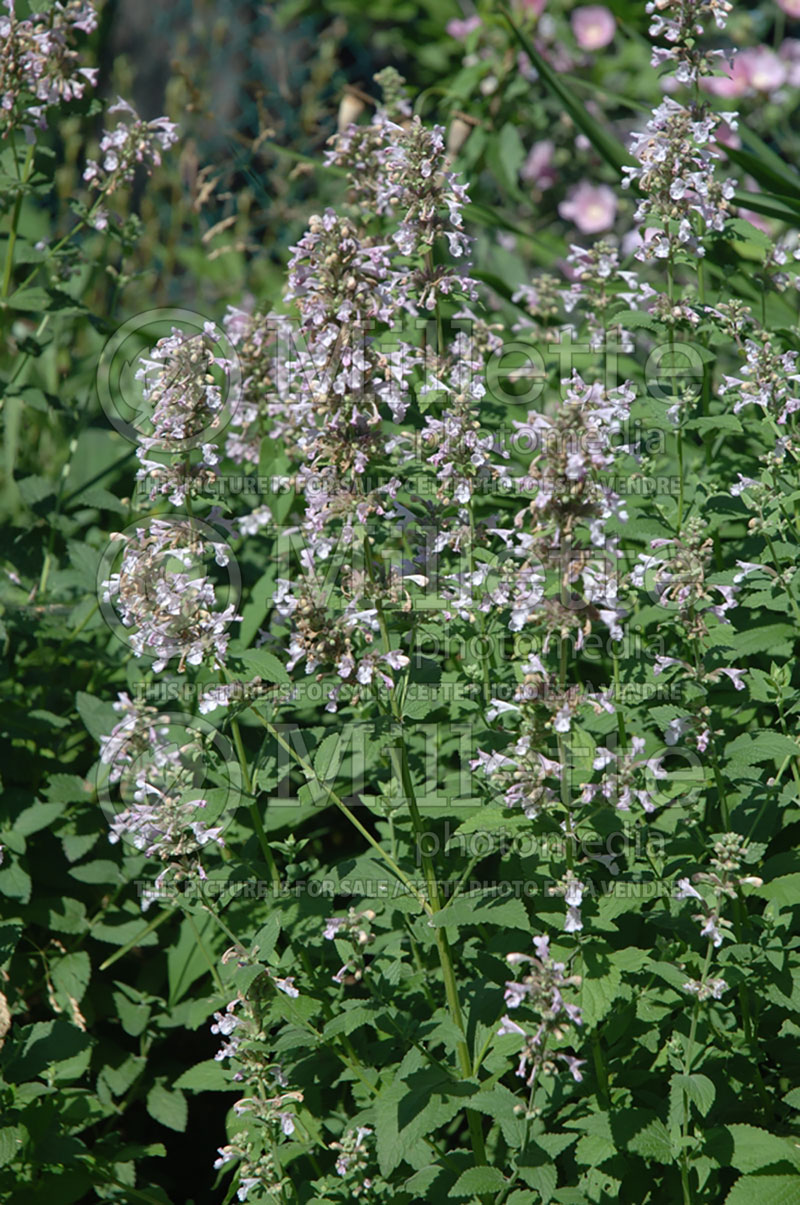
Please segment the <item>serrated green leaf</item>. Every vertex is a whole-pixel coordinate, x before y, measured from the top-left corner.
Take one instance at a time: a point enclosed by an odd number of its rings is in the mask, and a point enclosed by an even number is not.
[[[53,962],[51,968],[51,976],[54,987],[79,1003],[83,999],[91,977],[91,964],[89,956],[85,951],[77,951],[66,955]]]
[[[220,1062],[213,1059],[209,1059],[197,1064],[178,1077],[173,1086],[177,1089],[195,1092],[212,1091],[241,1091],[241,1086],[233,1081]]]
[[[283,685],[291,685],[291,680],[285,668],[274,654],[265,649],[255,649],[240,653],[240,659],[251,674],[262,678],[265,682]]]
[[[669,1128],[672,1133],[680,1130],[685,1115],[684,1097],[695,1106],[701,1116],[705,1117],[713,1104],[716,1093],[715,1085],[707,1076],[696,1073],[688,1075],[677,1073],[670,1078]]]
[[[152,1118],[168,1128],[178,1132],[185,1131],[188,1118],[188,1108],[185,1096],[180,1089],[167,1090],[163,1085],[156,1084],[147,1095],[146,1103],[147,1111]]]
[[[628,1146],[630,1150],[647,1160],[651,1160],[665,1165],[672,1163],[675,1157],[669,1133],[663,1122],[657,1119],[649,1123],[629,1140]]]
[[[447,1196],[454,1198],[464,1198],[487,1193],[495,1193],[501,1191],[508,1182],[501,1172],[495,1168],[487,1166],[479,1166],[468,1169],[461,1174]]]
[[[780,906],[791,907],[800,904],[800,873],[794,873],[776,878],[754,890],[753,894],[774,902]]]
[[[725,1205],[788,1205],[800,1205],[800,1176],[787,1175],[763,1176],[742,1176],[733,1186],[725,1199]]]

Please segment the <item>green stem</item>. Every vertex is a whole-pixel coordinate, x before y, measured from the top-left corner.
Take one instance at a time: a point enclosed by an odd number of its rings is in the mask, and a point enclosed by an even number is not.
[[[676,535],[680,536],[683,521],[684,503],[684,473],[683,442],[682,431],[679,427],[677,434],[677,452],[679,472],[679,489],[677,519],[677,526]]]
[[[700,995],[709,971],[713,950],[713,940],[709,938],[697,996],[694,1003],[689,1035],[684,1058],[684,1076],[689,1075],[693,1059],[696,1030],[701,1005]],[[681,1152],[681,1178],[684,1201],[684,1205],[692,1205],[692,1195],[689,1177],[688,1152],[685,1141],[688,1132],[689,1118],[689,1101],[687,1092],[684,1088],[682,1095],[683,1101],[683,1115],[681,1123],[681,1136],[683,1140]]]
[[[209,967],[213,979],[217,988],[220,993],[224,993],[224,987],[216,965],[214,961],[208,953],[203,942],[199,931],[190,912],[186,911],[186,916],[193,931],[198,945]]]
[[[279,893],[281,888],[281,876],[273,856],[258,807],[257,802],[253,797],[253,787],[239,725],[237,717],[232,717],[231,722],[231,730],[245,788],[250,799],[248,809],[265,862],[268,868],[274,889]]]
[[[17,191],[11,217],[11,221],[0,297],[5,300],[9,292],[13,267],[15,245],[17,240],[18,226],[21,209],[22,197],[22,191]],[[26,184],[30,176],[35,146],[31,144],[28,149],[23,169],[21,184]]]
[[[426,828],[419,810],[411,776],[405,739],[401,733],[398,746],[400,777],[404,793],[406,797],[421,859],[434,921],[437,913],[443,911],[434,862],[427,851],[425,839]],[[446,929],[443,925],[435,925],[436,945],[443,977],[448,1008],[452,1019],[461,1036],[457,1042],[457,1054],[462,1077],[466,1079],[473,1075],[473,1067],[460,1004],[453,960]],[[472,1109],[466,1111],[474,1157],[478,1164],[486,1164],[485,1146],[480,1118]]]
[[[565,813],[565,822],[566,842],[565,851],[567,870],[573,870],[574,866],[573,832],[571,806],[570,779],[567,762],[568,749],[562,733],[558,733],[558,757],[561,768],[560,773],[560,795],[561,803]],[[562,635],[560,643],[559,668],[559,683],[560,691],[564,693],[566,686],[568,649],[565,639]]]
[[[112,965],[140,943],[142,939],[155,930],[174,913],[174,909],[166,909],[132,939],[120,948],[100,965],[99,970],[103,971]]]
[[[286,741],[278,730],[258,712],[254,708],[254,713],[264,726],[304,772],[314,780],[327,796],[372,847],[428,914],[432,916],[432,910],[425,899],[395,861],[358,819],[352,811],[329,785],[323,783],[310,764]]]
[[[613,671],[614,679],[615,705],[616,708],[618,735],[621,746],[625,747],[627,743],[627,739],[621,688],[619,658],[616,649],[612,648]]]

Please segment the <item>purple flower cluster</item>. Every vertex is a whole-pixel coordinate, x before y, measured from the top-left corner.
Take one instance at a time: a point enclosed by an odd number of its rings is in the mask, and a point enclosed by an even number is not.
[[[208,801],[197,795],[196,778],[198,766],[203,764],[203,750],[200,734],[192,734],[188,741],[171,738],[169,726],[162,724],[155,709],[139,701],[132,701],[127,694],[120,694],[114,708],[123,715],[110,734],[101,739],[101,763],[110,766],[109,781],[119,785],[127,806],[113,817],[109,839],[113,844],[124,838],[148,857],[167,863],[159,878],[159,884],[172,872],[174,862],[186,867],[191,861],[203,876],[196,855],[209,843],[223,846],[220,827],[208,826],[200,816]]]
[[[644,131],[633,136],[630,148],[639,165],[624,167],[623,188],[636,183],[641,194],[634,218],[646,227],[643,239],[635,254],[640,260],[667,259],[682,251],[701,256],[705,254],[703,236],[704,230],[721,231],[731,214],[730,202],[735,192],[734,180],[717,178],[716,170],[719,154],[711,145],[711,135],[723,119],[735,129],[736,114],[710,114],[692,110],[667,97],[654,112]]]
[[[231,623],[240,619],[232,602],[220,609],[217,602],[215,584],[205,571],[208,557],[221,566],[229,564],[229,548],[222,540],[214,541],[190,519],[177,517],[173,519],[153,519],[130,535],[118,535],[123,546],[121,568],[102,583],[104,603],[113,603],[125,628],[130,629],[130,645],[136,657],[153,656],[153,670],[160,673],[173,658],[179,658],[178,672],[183,672],[186,664],[195,665],[208,661],[215,667],[224,665],[229,637],[227,630]]]
[[[178,126],[164,116],[147,122],[140,118],[131,105],[120,97],[108,110],[109,114],[121,113],[126,117],[111,130],[105,130],[100,141],[100,162],[89,158],[82,178],[104,198],[110,196],[118,187],[132,182],[137,166],[141,166],[149,175],[162,162],[162,151],[168,150],[178,140]],[[108,226],[108,217],[104,209],[98,208],[94,210],[93,223],[101,231]]]
[[[534,1014],[533,1028],[504,1016],[498,1031],[499,1036],[513,1035],[523,1038],[517,1075],[526,1080],[527,1087],[533,1087],[539,1073],[556,1074],[556,1058],[563,1062],[576,1082],[582,1081],[581,1065],[586,1062],[565,1051],[552,1053],[546,1049],[550,1040],[564,1040],[571,1027],[582,1025],[581,1009],[563,998],[562,988],[580,986],[580,976],[565,974],[566,964],[554,960],[550,953],[548,936],[533,938],[536,956],[516,952],[506,956],[512,966],[528,965],[528,973],[519,979],[506,983],[505,998],[508,1009],[516,1010],[523,1006]]]
[[[87,0],[69,0],[65,3],[56,2],[47,13],[34,13],[23,19],[16,18],[15,0],[3,0],[7,15],[0,17],[0,133],[4,138],[16,127],[23,126],[29,141],[33,141],[33,127],[46,128],[47,111],[54,106],[82,97],[87,86],[96,86],[98,69],[79,66],[79,56],[73,45],[76,33],[91,34],[97,26],[97,14],[93,4]]]

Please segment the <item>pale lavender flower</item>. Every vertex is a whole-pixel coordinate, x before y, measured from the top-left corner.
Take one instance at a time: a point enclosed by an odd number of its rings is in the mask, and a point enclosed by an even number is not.
[[[696,980],[689,980],[682,984],[682,989],[686,992],[697,996],[698,1000],[702,1001],[711,998],[719,1000],[728,988],[726,981],[722,978],[712,978],[703,982]]]
[[[120,784],[120,793],[125,806],[115,812],[110,823],[109,841],[114,844],[124,838],[149,857],[168,864],[157,883],[163,880],[171,864],[185,865],[191,858],[195,869],[203,877],[197,853],[210,843],[224,846],[220,826],[208,826],[197,814],[207,807],[207,800],[197,796],[196,777],[205,760],[201,733],[182,729],[174,737],[155,709],[122,693],[114,706],[123,716],[109,736],[101,738],[101,763],[110,766],[109,783]]]
[[[149,173],[162,162],[162,152],[169,149],[178,140],[178,127],[165,116],[149,122],[143,121],[127,101],[120,98],[108,110],[109,114],[123,113],[126,119],[118,123],[114,129],[105,131],[100,140],[101,161],[88,160],[82,178],[94,189],[108,196],[120,186],[132,182],[137,166],[141,166]]]
[[[139,421],[149,426],[149,433],[140,432],[137,455],[141,463],[136,479],[149,483],[151,500],[166,493],[174,505],[181,506],[187,495],[202,493],[215,479],[213,468],[219,461],[219,451],[208,437],[219,427],[224,403],[222,384],[224,380],[237,388],[238,368],[230,359],[214,353],[220,336],[212,323],[206,321],[202,332],[187,333],[175,328],[141,359],[135,377],[142,382],[143,411]],[[200,444],[204,456],[199,465],[191,465],[189,453]],[[167,463],[152,458],[154,453],[171,457]],[[238,397],[228,399],[235,411]]]
[[[742,679],[744,675],[747,671],[743,669],[731,668],[726,668],[722,667],[717,672],[728,677],[733,684],[735,689],[738,691],[745,689],[745,684]]]
[[[82,97],[87,86],[96,86],[98,69],[79,66],[79,56],[73,45],[76,31],[89,34],[97,27],[97,15],[93,4],[79,0],[57,3],[48,11],[20,19],[16,17],[14,0],[5,0],[4,6],[8,15],[0,17],[0,131],[5,139],[14,128],[21,126],[29,142],[34,141],[33,126],[45,129],[48,110],[57,105]]]
[[[663,223],[664,229],[652,225],[635,254],[640,260],[667,259],[681,249],[699,255],[705,254],[702,239],[697,236],[691,220],[693,214],[699,214],[708,230],[721,231],[728,217],[735,186],[733,180],[716,178],[715,164],[719,156],[710,143],[712,133],[722,118],[718,115],[705,115],[686,108],[668,97],[654,112],[644,132],[633,135],[630,148],[639,166],[625,166],[623,184],[626,188],[636,181],[642,194],[634,217],[637,222],[647,223],[653,218]],[[734,115],[724,114],[730,125],[734,122]]]
[[[586,1062],[586,1060],[579,1059],[569,1054],[559,1053],[556,1057],[565,1062],[575,1082],[582,1082],[583,1076],[580,1069]]]
[[[197,665],[208,659],[215,668],[225,663],[230,623],[239,619],[234,602],[219,610],[214,582],[206,574],[204,561],[211,555],[220,566],[226,566],[231,553],[225,541],[213,539],[190,519],[154,519],[130,535],[116,534],[122,545],[122,562],[118,570],[102,583],[104,602],[114,604],[124,627],[129,630],[131,648],[137,657],[154,656],[154,672],[160,672],[174,658],[179,658],[178,672],[183,672],[186,664]]]
[[[578,1026],[582,1024],[581,1009],[564,1000],[561,989],[568,986],[578,986],[580,976],[566,976],[564,964],[551,959],[547,937],[534,938],[537,957],[524,954],[508,954],[507,961],[512,965],[529,964],[529,973],[518,982],[506,983],[505,1000],[510,1008],[530,1007],[535,1016],[533,1032],[522,1021],[514,1022],[507,1015],[502,1018],[497,1034],[501,1036],[511,1035],[524,1038],[517,1075],[527,1079],[527,1085],[531,1087],[540,1069],[555,1075],[557,1066],[546,1048],[550,1036],[563,1037],[565,1026],[571,1023]],[[581,1078],[579,1069],[583,1062],[567,1054],[560,1054],[577,1082]]]
[[[292,998],[296,998],[300,995],[299,991],[294,985],[294,976],[282,978],[272,974],[272,980],[276,987],[283,993]]]

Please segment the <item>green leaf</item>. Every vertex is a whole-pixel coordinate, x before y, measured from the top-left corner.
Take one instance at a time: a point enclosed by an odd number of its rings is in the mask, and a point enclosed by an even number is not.
[[[737,205],[746,209],[796,225],[798,214],[798,209],[783,197],[778,198],[765,193],[753,193],[737,190],[734,194],[733,199]]]
[[[50,776],[47,786],[43,793],[50,802],[68,803],[85,802],[90,798],[92,789],[91,784],[77,775],[58,773]]]
[[[788,172],[784,174],[775,170],[753,153],[743,148],[735,148],[725,144],[725,153],[730,159],[750,174],[757,182],[765,187],[765,194],[770,200],[773,196],[776,201],[790,209],[800,212],[800,201],[790,194],[793,188],[796,192],[800,187],[800,181],[793,183],[794,174]]]
[[[361,1005],[354,1002],[353,1006],[337,1013],[331,1020],[327,1022],[322,1032],[325,1039],[351,1033],[357,1029],[374,1023],[376,1010],[374,1006]]]
[[[122,881],[120,869],[116,863],[106,859],[97,859],[75,866],[69,872],[71,877],[79,882],[109,885],[115,885]]]
[[[32,881],[30,876],[17,859],[0,869],[0,894],[13,899],[17,899],[24,903],[28,903],[31,897]]]
[[[787,656],[791,648],[791,643],[794,638],[794,630],[791,625],[778,623],[769,625],[751,627],[744,631],[736,633],[736,646],[737,655],[741,658],[747,658],[758,653],[774,653],[785,648]]]
[[[684,430],[697,430],[702,434],[709,431],[716,435],[720,432],[725,431],[741,435],[743,428],[738,417],[732,414],[720,414],[695,418],[683,423]]]
[[[486,1166],[478,1166],[469,1169],[462,1173],[449,1193],[448,1197],[459,1198],[464,1198],[487,1193],[495,1193],[503,1189],[508,1182],[498,1169]]]
[[[114,710],[111,702],[96,697],[81,691],[76,694],[76,708],[85,726],[92,737],[97,741],[110,733],[118,721],[118,717]]]
[[[247,670],[254,676],[259,676],[266,682],[284,685],[291,685],[291,680],[286,670],[275,655],[265,649],[247,650],[240,655],[240,659],[244,664]]]
[[[24,1141],[23,1132],[20,1127],[14,1126],[0,1129],[0,1166],[5,1166],[11,1162],[17,1152],[22,1146]]]
[[[586,1134],[580,1138],[575,1151],[576,1163],[585,1166],[596,1166],[611,1158],[618,1152],[613,1138],[598,1134]]]
[[[122,990],[113,993],[113,997],[119,1019],[125,1032],[134,1037],[138,1037],[145,1029],[150,1018],[151,1010],[149,1004],[140,999],[131,999],[131,997],[140,995],[133,989],[120,982],[119,986]]]
[[[791,193],[800,193],[800,175],[747,124],[740,119],[737,128],[739,134],[745,146],[756,154],[759,158],[783,183],[783,192],[787,189]]]
[[[82,950],[66,955],[52,964],[51,976],[54,986],[79,1003],[85,994],[91,975],[91,962],[88,954]]]
[[[652,1121],[630,1139],[628,1143],[628,1148],[645,1159],[654,1161],[665,1165],[672,1163],[675,1157],[669,1133],[663,1122],[657,1119]]]
[[[521,1144],[524,1131],[524,1123],[516,1110],[519,1103],[519,1097],[502,1085],[497,1084],[490,1090],[480,1091],[470,1099],[470,1108],[488,1116],[499,1125],[506,1143],[512,1148]]]
[[[209,1059],[197,1064],[182,1074],[174,1083],[175,1088],[194,1092],[213,1091],[241,1091],[240,1085],[234,1082],[224,1069],[221,1063],[213,1059]]]
[[[456,928],[468,925],[493,924],[505,927],[527,930],[529,926],[528,914],[522,900],[496,894],[486,894],[476,898],[472,896],[460,897],[455,899],[432,917],[430,923],[436,926],[452,926]]]
[[[128,511],[128,507],[122,500],[107,489],[99,486],[95,486],[81,491],[76,500],[80,507],[97,509],[125,515]]]
[[[526,1164],[519,1164],[518,1171],[521,1179],[540,1194],[543,1205],[550,1201],[556,1189],[558,1178],[556,1168],[550,1163],[544,1163],[536,1166],[530,1166]],[[525,1194],[524,1201],[529,1202],[529,1195]]]
[[[782,1138],[758,1127],[747,1124],[733,1124],[724,1128],[733,1140],[734,1150],[730,1158],[731,1165],[738,1170],[746,1173],[753,1172],[788,1159],[800,1168],[800,1149],[796,1140]]]
[[[16,1040],[13,1048],[7,1041],[2,1051],[2,1061],[6,1063],[4,1075],[10,1082],[21,1083],[39,1077],[52,1078],[53,1082],[69,1082],[81,1077],[89,1063],[92,1041],[89,1036],[65,1020],[57,1019],[23,1027],[15,1036]]]
[[[792,907],[800,903],[800,873],[794,873],[777,878],[754,890],[753,894],[774,902],[780,906]]]
[[[627,990],[623,985],[619,968],[612,963],[607,970],[600,971],[597,967],[590,969],[587,959],[586,973],[583,978],[581,988],[581,999],[580,1003],[584,1022],[588,1028],[592,1028],[607,1015],[618,997],[626,994]]]
[[[725,1205],[789,1205],[800,1205],[800,1176],[786,1175],[774,1176],[742,1176],[733,1186],[725,1199]]]
[[[31,287],[17,290],[6,302],[11,309],[28,312],[45,312],[49,307],[50,298],[47,290],[39,287]]]
[[[518,188],[518,172],[527,155],[516,125],[507,122],[501,129],[498,136],[491,142],[488,160],[496,176],[509,192],[514,193]]]
[[[214,958],[212,940],[217,937],[217,931],[210,917],[206,915],[192,918],[188,917],[183,922],[179,939],[171,945],[167,953],[167,962],[169,985],[169,1002],[174,1005],[183,998],[193,983],[204,974],[210,973],[209,959]]]
[[[374,1104],[377,1156],[382,1175],[387,1176],[404,1160],[418,1166],[417,1160],[425,1157],[421,1148],[423,1137],[451,1121],[464,1107],[475,1090],[475,1085],[454,1081],[444,1070],[437,1067],[422,1067],[423,1057],[415,1048],[404,1059],[399,1072],[393,1080],[379,1095]]]
[[[695,1105],[701,1116],[705,1117],[713,1104],[716,1092],[713,1082],[704,1075],[696,1073],[688,1075],[677,1073],[670,1078],[669,1128],[673,1133],[679,1131],[684,1117],[684,1093],[689,1102]]]
[[[277,913],[273,913],[262,927],[258,930],[253,939],[253,947],[257,947],[259,960],[268,961],[272,958],[281,929],[281,916]]]
[[[144,1070],[146,1066],[146,1059],[141,1056],[130,1055],[118,1066],[105,1065],[98,1076],[98,1093],[104,1101],[113,1097],[119,1097],[129,1089]]]
[[[748,732],[728,744],[725,750],[726,757],[734,758],[753,764],[771,760],[780,762],[787,756],[800,756],[800,746],[792,739],[777,732],[763,731],[754,736]]]
[[[332,781],[336,776],[341,760],[341,755],[339,751],[341,741],[339,732],[335,732],[326,736],[321,742],[314,755],[313,766],[315,773],[321,782]]]
[[[156,1084],[148,1094],[146,1103],[147,1111],[152,1118],[161,1124],[175,1131],[181,1132],[185,1131],[188,1117],[188,1109],[186,1099],[181,1089],[168,1090],[162,1085]]]
[[[733,218],[726,223],[726,232],[736,235],[737,239],[753,246],[761,253],[770,249],[773,245],[770,236],[745,219],[739,218]]]
[[[0,924],[0,966],[5,965],[11,958],[17,945],[23,929],[23,921],[18,919],[10,919]]]
[[[53,483],[43,476],[37,475],[32,475],[17,481],[17,486],[21,497],[28,506],[33,507],[56,492]]]

